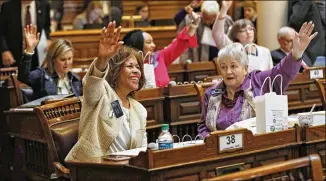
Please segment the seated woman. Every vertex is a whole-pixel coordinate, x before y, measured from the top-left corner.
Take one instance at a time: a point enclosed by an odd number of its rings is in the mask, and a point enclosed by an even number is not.
[[[233,25],[229,32],[229,36],[226,35],[224,27],[225,19],[226,18],[228,9],[232,6],[232,1],[222,1],[222,7],[220,13],[213,26],[213,37],[215,41],[217,48],[220,49],[233,42],[240,42],[243,46],[247,45],[251,45],[247,48],[250,55],[248,70],[250,72],[254,70],[260,70],[262,71],[271,69],[273,67],[273,63],[271,55],[269,49],[258,45],[254,44],[255,38],[255,30],[254,26],[250,20],[244,19],[237,20]]]
[[[147,147],[146,124],[147,111],[139,102],[134,99],[135,92],[141,89],[145,81],[143,70],[143,60],[141,55],[135,50],[128,47],[122,46],[123,42],[119,42],[121,27],[114,33],[115,23],[110,22],[107,28],[103,28],[100,39],[98,56],[91,65],[83,80],[84,89],[83,104],[79,125],[79,139],[67,156],[65,160],[81,160],[86,158],[107,155],[111,153],[121,151],[142,147]]]
[[[73,24],[73,29],[83,29],[102,28],[103,26],[103,20],[102,22],[103,14],[102,5],[100,2],[96,1],[93,1],[89,3],[86,10],[80,14],[75,17]],[[85,25],[88,26],[90,27],[85,27]]]
[[[142,5],[138,5],[135,10],[135,15],[139,15],[141,16],[141,20],[139,21],[135,21],[135,26],[138,27],[143,27],[150,26],[150,22],[148,18],[149,18],[149,8],[147,4],[140,4]]]
[[[175,59],[177,58],[185,51],[190,47],[192,48],[197,47],[197,39],[195,35],[196,29],[200,21],[199,15],[198,17],[197,14],[193,13],[192,16],[194,20],[192,24],[182,30],[173,41],[173,42],[164,49],[155,52],[156,45],[154,44],[152,36],[150,34],[138,29],[137,30],[133,30],[129,32],[124,36],[123,40],[125,45],[135,48],[143,52],[145,56],[145,63],[149,62],[148,58],[150,57],[154,58],[150,60],[154,66],[155,79],[157,87],[164,87],[169,84],[170,80],[167,69],[168,66],[172,64]]]
[[[53,41],[49,48],[43,64],[34,71],[30,71],[32,56],[34,54],[34,50],[37,45],[39,41],[39,34],[37,34],[37,26],[28,25],[24,30],[24,35],[26,47],[25,52],[18,66],[18,80],[30,86],[33,90],[33,100],[46,96],[50,95],[65,94],[72,94],[72,93],[76,96],[80,96],[82,91],[81,82],[78,76],[74,74],[70,71],[73,63],[73,48],[71,42],[68,40],[60,39]]]
[[[225,129],[234,123],[250,118],[255,117],[255,106],[253,100],[254,96],[260,96],[260,92],[263,82],[266,77],[271,77],[272,81],[277,74],[283,75],[283,80],[282,89],[285,90],[289,84],[289,82],[295,78],[299,72],[302,60],[302,56],[309,43],[318,33],[311,34],[314,28],[314,24],[310,22],[303,24],[299,33],[297,33],[293,41],[293,50],[278,64],[270,70],[262,71],[254,71],[248,74],[248,57],[243,46],[239,43],[233,43],[228,45],[219,52],[217,61],[220,69],[223,80],[205,91],[204,99],[204,103],[202,106],[202,114],[198,129],[198,133],[205,137],[211,132]],[[277,94],[280,94],[280,79],[275,80],[276,85],[275,88]],[[264,85],[262,94],[268,91],[268,86]]]

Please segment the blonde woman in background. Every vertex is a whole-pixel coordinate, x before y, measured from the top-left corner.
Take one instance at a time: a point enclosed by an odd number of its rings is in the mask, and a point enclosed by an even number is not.
[[[82,87],[81,82],[78,76],[74,74],[70,71],[72,67],[73,61],[73,48],[71,43],[69,40],[61,39],[55,40],[50,46],[45,59],[41,67],[38,67],[35,71],[30,71],[32,56],[34,54],[34,50],[39,40],[39,33],[37,33],[37,26],[28,25],[24,30],[24,35],[26,47],[24,54],[18,66],[18,80],[30,86],[33,90],[33,99],[37,99],[48,95],[67,94],[73,94],[76,96],[81,96]]]

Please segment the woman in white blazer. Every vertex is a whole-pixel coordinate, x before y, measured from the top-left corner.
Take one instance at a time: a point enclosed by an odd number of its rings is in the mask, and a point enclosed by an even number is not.
[[[121,26],[114,32],[115,22],[109,24],[107,28],[103,28],[100,39],[98,56],[93,62],[83,80],[83,99],[82,108],[79,126],[79,139],[67,156],[65,160],[82,160],[88,157],[95,157],[107,155],[111,153],[121,151],[142,147],[147,147],[146,124],[147,111],[139,102],[134,99],[134,94],[143,87],[145,80],[143,70],[143,60],[141,55],[134,49],[122,46],[123,42],[119,41]]]

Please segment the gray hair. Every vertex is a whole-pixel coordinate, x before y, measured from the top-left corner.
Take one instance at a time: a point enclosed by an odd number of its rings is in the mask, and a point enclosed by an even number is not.
[[[209,15],[217,15],[217,14],[219,11],[219,4],[215,1],[203,1],[202,5],[201,6],[201,12],[204,13],[204,12]]]
[[[295,33],[296,32],[293,28],[285,26],[285,27],[280,28],[280,29],[277,35],[278,38],[284,37],[287,33],[294,32]]]
[[[222,49],[219,51],[217,59],[217,63],[220,64],[219,62],[222,60],[236,60],[240,62],[243,66],[248,67],[249,61],[247,53],[244,50],[244,48],[242,44],[240,43],[233,43],[226,46]]]

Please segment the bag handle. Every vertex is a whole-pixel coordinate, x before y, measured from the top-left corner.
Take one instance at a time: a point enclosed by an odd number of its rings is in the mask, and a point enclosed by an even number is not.
[[[147,55],[144,56],[142,51],[137,52],[142,55],[143,59],[143,63],[148,55],[149,57],[148,65],[149,64],[153,64],[153,61],[151,56],[151,52],[150,51],[145,54]]]
[[[272,91],[271,86],[272,88],[271,79],[270,77],[266,77],[264,81],[263,82],[260,92],[260,95],[262,95],[262,90],[265,84],[266,80],[270,79],[269,80],[269,88],[271,93]]]
[[[280,92],[281,90],[280,94],[283,95],[282,92],[282,88],[283,78],[281,74],[279,74],[275,76],[272,82],[271,86],[273,87],[274,83],[274,82],[278,76],[279,77],[281,78],[280,88]]]

